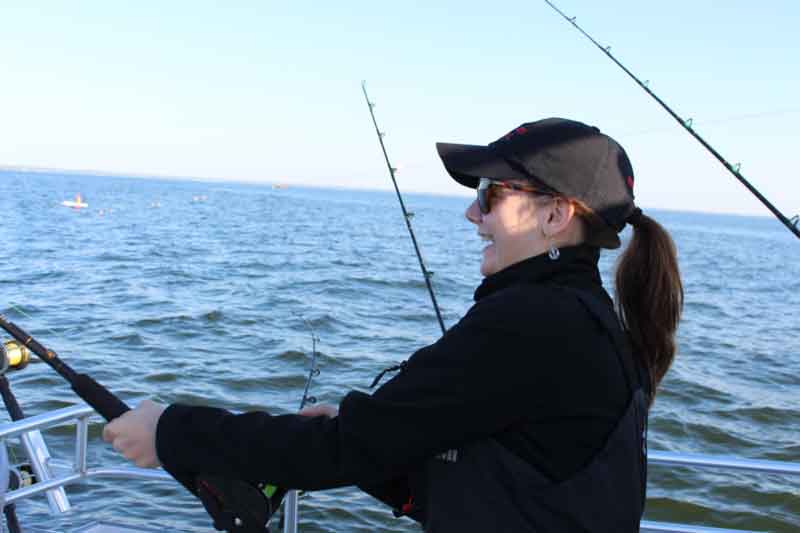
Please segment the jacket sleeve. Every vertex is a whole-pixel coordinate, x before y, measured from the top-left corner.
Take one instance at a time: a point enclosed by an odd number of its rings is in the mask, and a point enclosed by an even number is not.
[[[200,473],[228,475],[255,482],[264,481],[284,487],[317,490],[348,485],[373,486],[402,477],[434,455],[472,440],[498,432],[532,411],[536,404],[526,391],[543,391],[553,379],[528,367],[537,354],[530,352],[530,342],[498,326],[497,320],[483,321],[472,312],[438,341],[414,354],[401,372],[371,395],[352,391],[342,399],[337,418],[272,415],[265,412],[234,414],[221,409],[172,405],[162,415],[158,424],[156,440],[158,457],[172,474]]]

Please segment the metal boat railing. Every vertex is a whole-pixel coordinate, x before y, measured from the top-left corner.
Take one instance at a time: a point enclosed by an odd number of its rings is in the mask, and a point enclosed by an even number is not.
[[[40,467],[45,474],[37,473],[37,481],[29,486],[6,492],[3,505],[51,491],[62,490],[66,486],[92,478],[117,478],[151,480],[175,482],[168,474],[160,469],[153,470],[134,467],[96,467],[87,465],[87,456],[89,419],[97,415],[89,405],[75,405],[0,425],[0,445],[5,445],[8,438],[18,437],[22,440],[28,453],[40,458]],[[775,474],[800,475],[800,465],[781,461],[744,459],[730,456],[711,456],[699,454],[689,454],[650,450],[648,454],[649,466],[677,466]],[[68,461],[51,458],[43,438],[29,439],[25,436],[38,435],[40,431],[67,424],[75,424],[75,449],[72,461]],[[740,530],[734,530],[643,520],[640,525],[642,533],[759,533]],[[48,498],[52,514],[64,513],[70,506],[65,494],[63,501],[59,498]],[[297,513],[285,513],[283,533],[297,533]]]
[[[800,475],[800,464],[769,460],[762,460],[744,459],[731,456],[710,456],[702,454],[677,453],[651,450],[648,453],[648,465],[682,466],[719,469],[778,474]]]
[[[43,476],[36,472],[37,482],[29,486],[7,492],[4,499],[6,504],[88,479],[98,477],[147,479],[152,480],[173,480],[164,470],[154,470],[131,467],[89,467],[87,463],[88,432],[89,418],[97,415],[89,405],[75,405],[0,425],[0,439],[4,444],[7,439],[13,437],[23,437],[27,434],[74,422],[76,429],[74,458],[71,463],[51,458],[43,439],[34,443],[34,454],[48,458],[41,464],[47,475]],[[49,500],[51,513],[57,514],[69,510],[69,504],[64,507]]]

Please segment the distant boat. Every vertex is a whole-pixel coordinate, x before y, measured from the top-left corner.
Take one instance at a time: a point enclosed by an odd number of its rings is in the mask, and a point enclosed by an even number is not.
[[[272,184],[272,189],[287,189],[288,187],[288,185],[284,184]]]
[[[75,209],[79,209],[88,208],[88,203],[84,202],[80,194],[76,194],[75,200],[66,200],[61,202],[61,206],[69,207]]]

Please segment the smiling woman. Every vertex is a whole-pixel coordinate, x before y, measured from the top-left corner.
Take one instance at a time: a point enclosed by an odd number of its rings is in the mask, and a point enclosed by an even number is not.
[[[674,248],[667,234],[633,204],[633,172],[625,152],[613,139],[582,123],[559,118],[526,124],[488,146],[438,144],[445,167],[456,181],[479,191],[465,215],[491,243],[484,249],[481,270],[485,278],[475,292],[475,303],[462,319],[433,344],[417,351],[401,367],[401,372],[371,394],[351,390],[336,407],[321,407],[296,415],[274,416],[264,411],[236,414],[217,408],[147,402],[106,426],[103,437],[126,457],[143,466],[161,465],[177,478],[222,472],[249,481],[265,480],[283,487],[318,490],[354,485],[422,524],[430,532],[501,530],[637,532],[643,509],[646,478],[645,436],[648,408],[674,354],[674,336],[683,301]],[[632,223],[635,235],[620,266],[619,318],[600,280],[598,242],[619,247],[618,231]],[[660,313],[657,329],[639,294]],[[642,343],[642,332],[655,333],[657,342]]]
[[[267,186],[0,172],[0,203],[6,212],[7,256],[26,259],[0,263],[1,292],[34,318],[26,318],[7,303],[2,313],[31,326],[46,341],[129,401],[150,396],[163,403],[213,405],[237,412],[267,409],[272,415],[296,411],[311,347],[305,326],[291,311],[304,313],[319,332],[323,375],[312,391],[322,403],[336,405],[353,388],[365,390],[379,371],[439,338],[438,327],[422,283],[394,193],[296,188],[277,192]],[[793,236],[772,219],[650,210],[647,214],[668,227],[679,249],[687,303],[679,331],[679,354],[661,386],[649,417],[649,474],[646,519],[752,531],[795,531],[800,525],[796,497],[797,479],[780,475],[748,475],[655,463],[665,450],[799,462],[796,433],[800,340],[794,336],[800,304],[800,253]],[[42,494],[16,503],[26,530],[71,531],[85,521],[112,519],[131,528],[208,533],[210,521],[200,502],[174,482],[155,486],[130,479],[91,483],[88,490],[65,488],[76,512],[50,516]],[[412,211],[448,329],[472,307],[483,245],[465,216],[466,198],[408,194],[404,199]],[[384,505],[352,487],[300,498],[301,531],[415,531],[411,519],[395,519]],[[9,376],[27,414],[40,414],[77,400],[45,365],[33,365]],[[104,204],[114,198],[115,217],[77,216],[56,203],[78,190]],[[102,469],[122,464],[113,449],[100,441],[96,424],[89,433],[89,461]],[[58,431],[44,434],[55,459],[73,460],[74,434]],[[598,267],[608,293],[620,250],[602,250]],[[569,373],[557,380],[563,396],[579,385]],[[638,170],[637,155],[625,144],[637,171],[637,185],[652,179]],[[207,210],[189,202],[195,194],[208,194]],[[503,364],[502,346],[485,353],[499,366]],[[550,324],[527,313],[523,328]],[[518,402],[529,407],[539,392],[532,389]],[[548,348],[530,345],[527,356],[537,358]],[[227,364],[220,364],[218,346],[227,346]],[[165,209],[143,209],[158,197]],[[487,381],[478,400],[496,391]],[[620,236],[626,244],[635,231],[628,227]],[[45,296],[60,305],[39,305]],[[570,253],[565,247],[557,264]]]

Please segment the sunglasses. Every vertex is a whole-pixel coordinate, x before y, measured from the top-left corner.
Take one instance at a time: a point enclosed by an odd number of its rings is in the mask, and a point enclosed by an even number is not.
[[[554,193],[535,187],[495,180],[488,178],[480,178],[477,190],[477,196],[479,208],[482,214],[486,214],[490,213],[492,192],[492,188],[501,188],[532,193],[538,195],[553,196]]]

